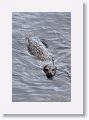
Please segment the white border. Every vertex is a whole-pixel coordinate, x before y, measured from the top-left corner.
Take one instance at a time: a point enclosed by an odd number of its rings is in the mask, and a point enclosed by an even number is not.
[[[0,1],[0,53],[1,57],[0,62],[0,113],[9,114],[83,114],[83,4],[82,0],[4,0]],[[71,102],[12,102],[12,16],[11,18],[12,12],[17,12],[15,11],[20,12],[24,11],[31,12],[71,12],[71,78]]]

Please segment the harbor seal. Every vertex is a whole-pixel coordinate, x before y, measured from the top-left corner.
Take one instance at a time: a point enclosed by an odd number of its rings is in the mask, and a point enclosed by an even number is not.
[[[42,61],[50,61],[53,63],[50,65],[48,64],[44,65],[43,70],[45,73],[47,77],[48,78],[49,78],[53,77],[56,73],[56,67],[54,66],[54,62],[53,55],[49,49],[48,50],[48,45],[43,41],[39,40],[41,39],[35,36],[33,37],[26,37],[26,38],[28,42],[27,48],[29,53],[33,55],[38,59]]]

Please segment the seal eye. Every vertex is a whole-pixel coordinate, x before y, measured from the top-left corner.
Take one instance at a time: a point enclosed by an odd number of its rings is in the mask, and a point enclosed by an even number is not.
[[[45,66],[44,66],[43,70],[46,74],[47,73],[49,69],[48,70],[48,65],[47,65]]]
[[[49,70],[46,68],[43,70],[46,72]]]
[[[54,71],[54,69],[51,70]]]

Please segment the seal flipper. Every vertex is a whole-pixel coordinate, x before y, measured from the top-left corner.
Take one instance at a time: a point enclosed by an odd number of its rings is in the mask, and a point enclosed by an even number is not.
[[[40,41],[46,46],[44,47],[48,48],[48,46],[44,41]]]
[[[46,42],[45,43],[45,39],[41,39],[41,42],[46,46],[44,47],[48,48],[48,46]]]

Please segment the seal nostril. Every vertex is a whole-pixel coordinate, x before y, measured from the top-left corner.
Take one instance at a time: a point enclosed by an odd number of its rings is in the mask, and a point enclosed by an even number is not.
[[[47,76],[49,78],[53,77],[54,76],[50,73],[48,73]]]
[[[50,75],[51,77],[51,73],[47,73]]]

